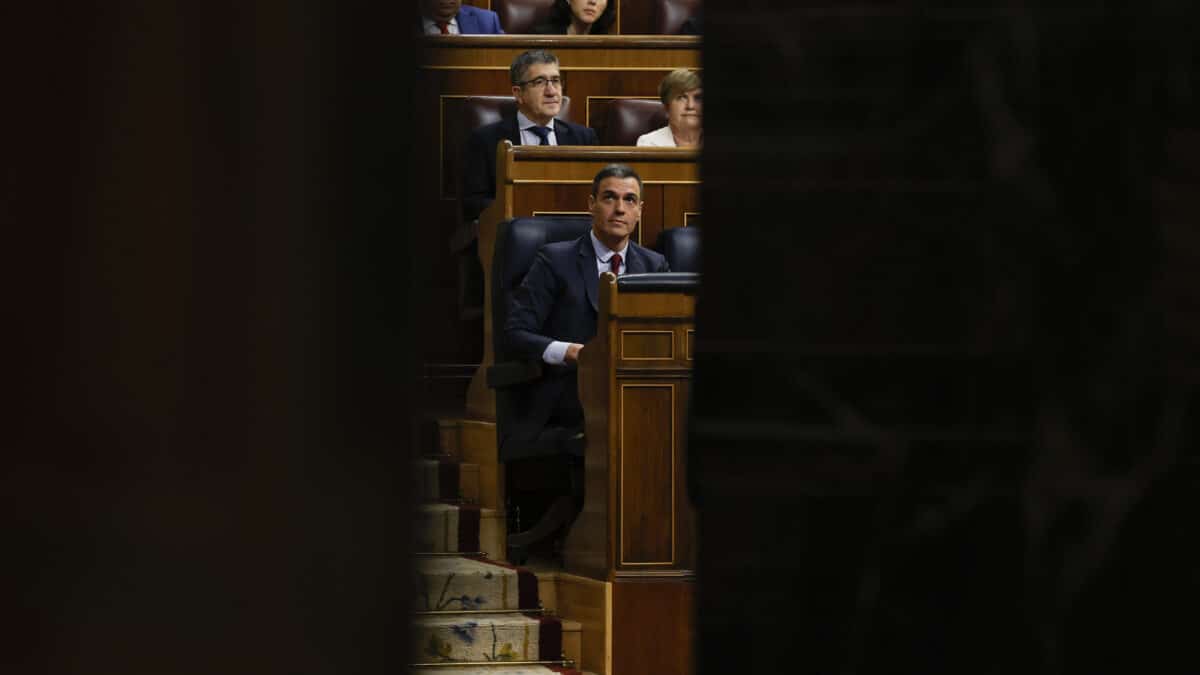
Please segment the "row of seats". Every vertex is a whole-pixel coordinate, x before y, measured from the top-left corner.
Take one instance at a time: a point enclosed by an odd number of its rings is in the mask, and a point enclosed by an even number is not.
[[[502,28],[509,34],[527,34],[532,32],[535,26],[545,23],[549,18],[555,0],[492,0],[490,9],[498,14]],[[667,35],[679,34],[684,22],[695,13],[700,4],[700,0],[653,0],[653,24],[652,34]],[[620,0],[610,0],[616,3]]]
[[[602,130],[600,144],[635,146],[638,136],[667,125],[667,115],[660,101],[644,99],[616,99],[608,104],[606,122]],[[480,96],[468,97],[464,103],[465,112],[464,129],[475,129],[500,120],[502,116],[515,117],[516,105],[512,95],[504,96]],[[570,111],[570,97],[565,96],[558,117],[574,121]]]

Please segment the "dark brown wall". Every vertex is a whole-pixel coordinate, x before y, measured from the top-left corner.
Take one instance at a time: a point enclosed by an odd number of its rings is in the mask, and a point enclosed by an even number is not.
[[[1200,668],[1185,619],[1199,598],[1197,529],[1200,317],[1196,309],[1199,69],[1194,46],[1195,12],[1180,5],[1109,3],[1102,12],[1060,7],[968,9],[924,3],[754,3],[708,0],[705,10],[706,137],[702,205],[706,228],[703,290],[699,302],[690,448],[699,530],[699,673],[1129,672]]]
[[[3,278],[8,394],[1,487],[7,639],[0,671],[53,673],[402,672],[405,658],[407,532],[405,493],[412,366],[405,219],[408,185],[405,136],[410,55],[384,26],[403,26],[407,11],[384,17],[342,11],[335,3],[166,3],[128,1],[58,12],[25,9],[0,21],[7,99],[4,116],[6,166],[0,187],[6,251]]]

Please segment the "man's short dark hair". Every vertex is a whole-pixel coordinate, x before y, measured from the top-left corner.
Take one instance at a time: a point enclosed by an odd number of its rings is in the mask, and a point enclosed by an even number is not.
[[[632,178],[636,179],[639,187],[639,197],[641,196],[642,190],[642,180],[636,171],[631,167],[624,164],[614,163],[606,166],[597,173],[593,180],[591,194],[593,197],[597,196],[599,184],[604,180],[608,178]]]
[[[510,67],[510,80],[515,87],[525,80],[527,71],[529,67],[535,64],[558,64],[558,59],[554,54],[548,51],[547,50],[529,50],[522,53],[515,58]]]

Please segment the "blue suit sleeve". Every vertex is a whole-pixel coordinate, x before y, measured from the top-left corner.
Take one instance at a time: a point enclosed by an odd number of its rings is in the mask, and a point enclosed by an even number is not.
[[[559,293],[559,280],[552,270],[550,262],[544,251],[539,251],[529,271],[520,285],[511,296],[508,316],[504,329],[505,344],[510,352],[522,359],[529,360],[540,360],[544,351],[554,338],[541,334]]]
[[[492,24],[492,34],[504,34],[505,32],[502,28],[499,22],[498,14],[494,12],[490,12],[490,16]]]

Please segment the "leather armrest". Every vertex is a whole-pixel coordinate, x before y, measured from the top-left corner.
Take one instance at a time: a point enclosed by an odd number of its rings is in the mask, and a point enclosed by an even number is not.
[[[520,362],[515,361],[499,363],[489,367],[486,373],[486,383],[491,388],[502,388],[533,381],[543,376],[542,364],[531,361]]]

